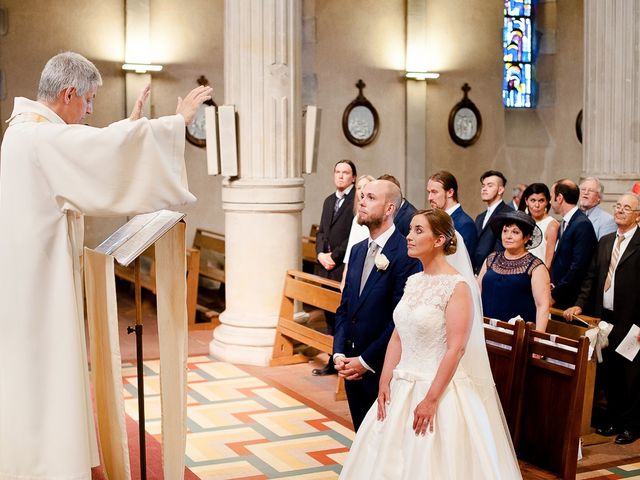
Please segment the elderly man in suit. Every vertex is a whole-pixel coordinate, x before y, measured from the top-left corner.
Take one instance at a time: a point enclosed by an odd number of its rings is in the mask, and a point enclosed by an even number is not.
[[[427,185],[428,201],[432,207],[441,209],[451,216],[455,229],[459,232],[463,239],[467,250],[472,256],[475,251],[477,242],[477,232],[475,224],[473,220],[463,209],[458,200],[458,184],[454,175],[447,171],[442,170],[432,175],[429,179]]]
[[[349,160],[339,160],[334,167],[333,179],[336,190],[324,200],[320,223],[316,236],[316,249],[318,264],[316,264],[315,273],[320,276],[341,282],[344,268],[344,259],[353,218],[353,204],[355,196],[355,183],[357,176],[356,166]],[[333,363],[330,359],[325,367],[312,369],[312,374],[317,376],[335,374]],[[334,333],[335,317],[332,312],[325,312],[327,327],[327,333],[331,335]]]
[[[406,237],[409,232],[409,226],[413,216],[416,211],[416,207],[410,203],[403,195],[400,207],[396,213],[394,219],[394,224],[401,234]],[[387,180],[395,184],[401,191],[401,196],[402,194],[402,188],[399,181],[395,176],[388,174],[384,174],[377,178],[380,180]]]
[[[609,436],[617,434],[615,442],[620,445],[634,442],[640,435],[640,354],[631,361],[614,351],[633,326],[640,326],[640,297],[636,283],[640,267],[640,201],[637,195],[630,193],[621,196],[616,203],[614,219],[617,226],[617,231],[607,235],[600,240],[588,274],[585,278],[575,306],[565,310],[564,315],[567,319],[584,311],[612,324],[613,328],[608,338],[609,346],[603,350],[603,362],[599,367],[598,373],[602,375],[607,401],[608,423],[595,431],[600,434]],[[640,343],[640,334],[636,338]]]
[[[575,182],[567,179],[561,179],[553,184],[551,190],[551,206],[554,212],[562,217],[560,228],[551,270],[552,288],[552,301],[554,306],[558,308],[566,308],[575,304],[580,289],[581,283],[589,267],[593,255],[597,246],[597,239],[592,224],[583,212],[578,209],[579,190]]]
[[[475,251],[469,251],[475,273],[478,274],[487,256],[494,251],[499,250],[504,250],[500,239],[496,237],[489,225],[489,221],[492,216],[514,210],[503,202],[503,198],[507,181],[504,175],[500,171],[489,170],[480,177],[481,187],[481,198],[487,205],[487,210],[477,216],[475,221],[478,239]]]
[[[594,228],[598,241],[604,236],[617,230],[616,224],[612,215],[601,208],[599,205],[601,201],[604,188],[598,178],[594,177],[587,177],[580,185],[580,195],[579,206],[591,222]]]
[[[370,237],[354,246],[350,255],[345,284],[340,305],[336,313],[336,330],[334,335],[333,356],[339,374],[346,379],[345,388],[354,427],[358,429],[368,410],[377,398],[379,381],[387,345],[394,328],[393,311],[402,296],[407,278],[420,270],[419,261],[408,257],[406,240],[398,231],[393,222],[394,216],[400,205],[401,199],[400,189],[390,181],[377,180],[365,185],[358,213],[358,222],[369,227]]]

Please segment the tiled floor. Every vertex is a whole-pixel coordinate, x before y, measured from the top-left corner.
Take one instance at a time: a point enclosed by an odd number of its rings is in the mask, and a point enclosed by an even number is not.
[[[310,363],[276,367],[239,366],[242,370],[285,392],[302,395],[307,399],[310,407],[334,419],[342,425],[350,425],[349,411],[346,401],[335,401],[334,394],[337,377],[313,377],[310,372],[316,366],[320,366],[327,357],[320,355]],[[578,479],[599,480],[621,478],[640,478],[637,464],[626,465],[640,459],[640,442],[622,447],[615,445],[609,440],[593,435],[596,441],[593,445],[586,446],[583,450],[584,458],[578,465]],[[133,335],[126,335],[126,325],[134,323],[134,310],[130,292],[127,288],[119,288],[119,306],[121,329],[121,348],[124,361],[135,361],[135,340]],[[158,357],[154,299],[153,295],[145,294],[143,315],[145,324],[144,343],[145,359],[154,359]],[[212,336],[211,330],[194,330],[189,333],[189,356],[208,355],[209,351],[208,346]],[[527,480],[550,480],[558,477],[527,464],[521,462],[523,478]],[[612,470],[611,465],[624,465]],[[596,472],[583,473],[595,469]]]

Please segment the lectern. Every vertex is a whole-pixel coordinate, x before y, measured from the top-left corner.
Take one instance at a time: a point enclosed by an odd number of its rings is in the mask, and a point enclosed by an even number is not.
[[[186,442],[186,390],[187,350],[186,271],[185,226],[182,220],[184,214],[167,210],[136,216],[113,234],[95,249],[85,248],[84,268],[91,355],[91,374],[94,390],[99,435],[103,465],[109,478],[130,480],[131,473],[125,420],[114,268],[114,260],[124,265],[136,262],[140,254],[151,245],[155,245],[156,267],[158,334],[160,346],[160,366],[162,449],[164,479],[183,479]],[[142,367],[142,325],[139,274],[136,278],[136,325],[133,329],[136,334],[138,373],[141,478],[146,478],[144,431],[144,407]]]

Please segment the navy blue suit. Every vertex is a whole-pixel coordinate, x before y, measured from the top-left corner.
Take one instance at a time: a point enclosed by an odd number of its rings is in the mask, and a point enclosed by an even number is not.
[[[474,270],[474,273],[478,274],[487,256],[494,251],[500,251],[504,250],[501,239],[496,237],[489,225],[491,218],[487,224],[483,230],[482,226],[487,212],[486,210],[475,218],[475,222],[478,239],[474,254],[470,254]],[[491,216],[493,217],[501,213],[505,213],[514,210],[509,206],[501,201],[497,206]]]
[[[565,227],[563,234],[558,243],[553,259],[551,271],[551,280],[554,285],[551,294],[555,302],[553,307],[565,309],[576,304],[581,284],[587,273],[593,256],[596,250],[598,242],[592,223],[582,211],[577,210]]]
[[[398,211],[394,218],[394,224],[399,232],[405,237],[408,235],[411,220],[413,216],[417,209],[411,203],[404,199],[404,202]]]
[[[477,231],[476,226],[473,220],[460,206],[451,215],[455,229],[459,232],[463,239],[467,250],[470,256],[472,257],[476,251],[477,241]]]
[[[370,407],[377,400],[379,380],[383,365],[386,348],[394,328],[393,311],[403,294],[407,278],[422,269],[420,262],[407,256],[406,240],[396,228],[381,252],[389,259],[389,266],[384,270],[379,270],[374,266],[360,295],[360,284],[364,263],[368,248],[368,239],[354,245],[350,255],[345,285],[340,305],[336,313],[336,323],[333,347],[334,353],[342,353],[349,357],[361,356],[366,364],[377,373],[366,371],[361,380],[345,381],[345,388],[354,425],[357,430]]]

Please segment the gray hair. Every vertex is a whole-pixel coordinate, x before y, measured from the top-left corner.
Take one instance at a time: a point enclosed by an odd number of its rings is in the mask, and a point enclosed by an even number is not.
[[[102,79],[100,73],[94,64],[81,55],[74,52],[65,52],[54,56],[47,62],[41,74],[38,90],[38,100],[48,102],[53,102],[58,96],[60,92],[69,87],[74,87],[78,96],[82,96],[92,88],[96,88],[102,85]]]
[[[592,181],[596,183],[599,195],[600,195],[601,197],[604,192],[604,186],[597,177],[586,177],[582,182],[582,184],[587,181]]]

